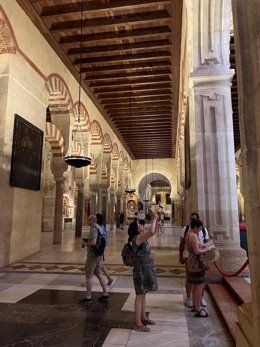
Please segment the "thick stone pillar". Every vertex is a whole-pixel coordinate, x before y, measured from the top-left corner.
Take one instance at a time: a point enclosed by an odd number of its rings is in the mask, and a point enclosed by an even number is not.
[[[77,183],[77,202],[76,217],[75,236],[75,238],[80,238],[82,234],[83,213],[83,209],[84,195],[83,196],[84,187],[83,183]]]
[[[193,7],[189,14],[192,19],[192,40],[195,44],[190,47],[193,51],[192,70],[190,76],[189,107],[190,115],[191,170],[191,194],[193,201],[193,211],[197,210],[219,249],[221,254],[221,266],[224,271],[232,273],[239,269],[246,259],[246,252],[240,248],[239,239],[238,207],[237,200],[235,168],[231,96],[231,82],[234,72],[230,70],[229,55],[231,0],[209,1],[198,0],[193,2]]]
[[[239,105],[239,115],[241,146],[242,176],[242,182],[241,182],[245,205],[245,211],[247,226],[247,234],[249,253],[249,257],[251,280],[252,303],[240,306],[238,313],[239,322],[237,326],[236,337],[236,347],[259,347],[260,335],[260,230],[260,37],[259,33],[260,11],[260,4],[259,0],[233,0],[234,29],[236,49],[236,60],[239,65],[237,69]]]
[[[63,199],[64,185],[65,177],[63,176],[54,176],[54,177],[56,184],[55,205],[54,227],[53,238],[53,244],[61,244],[62,242],[63,221]]]

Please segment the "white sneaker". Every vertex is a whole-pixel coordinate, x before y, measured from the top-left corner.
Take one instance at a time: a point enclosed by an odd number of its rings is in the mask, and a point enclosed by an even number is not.
[[[188,308],[192,308],[193,306],[193,304],[192,297],[188,297],[187,300],[186,304]]]
[[[201,306],[203,307],[207,307],[207,303],[204,297],[202,295],[201,300]]]

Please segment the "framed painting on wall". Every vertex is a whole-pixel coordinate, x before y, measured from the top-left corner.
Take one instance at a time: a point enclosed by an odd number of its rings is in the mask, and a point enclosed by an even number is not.
[[[11,162],[10,185],[22,188],[34,190],[40,190],[41,169],[43,138],[43,131],[33,125],[19,115],[15,114],[13,136],[12,157]]]

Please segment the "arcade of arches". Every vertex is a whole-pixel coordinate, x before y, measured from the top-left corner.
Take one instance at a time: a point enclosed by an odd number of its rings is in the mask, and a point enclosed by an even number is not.
[[[173,158],[155,159],[133,159],[88,95],[82,91],[80,106],[80,118],[83,140],[87,154],[92,160],[88,167],[76,169],[65,164],[64,156],[71,145],[75,154],[81,154],[80,142],[70,143],[78,116],[78,83],[15,0],[0,0],[0,21],[1,25],[0,68],[1,85],[0,102],[0,157],[1,210],[0,215],[0,267],[5,267],[40,251],[42,232],[53,232],[52,244],[62,244],[65,230],[72,227],[75,231],[75,238],[80,238],[88,216],[99,212],[103,214],[109,230],[115,229],[118,223],[118,216],[122,210],[128,222],[140,205],[147,215],[149,210],[156,212],[161,205],[170,225],[180,227],[187,222],[190,212],[198,211],[220,251],[222,268],[227,272],[235,272],[247,259],[246,253],[239,245],[239,219],[246,218],[247,230],[250,267],[243,273],[251,277],[252,302],[240,306],[236,335],[236,343],[238,347],[257,346],[260,339],[260,185],[260,114],[260,48],[259,23],[260,3],[256,0],[219,0],[220,6],[207,6],[208,0],[183,0],[183,7],[178,120],[177,128],[176,152]],[[20,188],[9,184],[13,144],[14,119],[16,114],[40,129],[44,136],[42,158],[40,190]],[[233,29],[237,44],[237,64],[241,147],[235,153],[232,119],[231,83],[234,72],[229,65],[229,36]],[[199,30],[196,23],[213,16],[213,20]],[[125,194],[125,188],[127,183],[137,190],[134,194]],[[218,276],[217,271],[211,269],[212,280]],[[142,201],[145,194],[149,196],[149,202]],[[231,13],[235,28],[231,28]]]

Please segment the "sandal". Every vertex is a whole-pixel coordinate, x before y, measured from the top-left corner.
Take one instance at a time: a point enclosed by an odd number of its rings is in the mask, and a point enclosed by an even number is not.
[[[190,307],[191,312],[195,312],[196,310],[194,305]]]
[[[148,318],[144,320],[141,320],[144,326],[145,325],[156,325],[156,323],[152,320],[151,320]]]
[[[142,332],[150,332],[150,329],[144,325],[139,325],[135,324],[134,329],[135,331]]]
[[[208,312],[203,308],[202,307],[199,311],[195,310],[194,318],[195,317],[205,318],[209,316]]]

